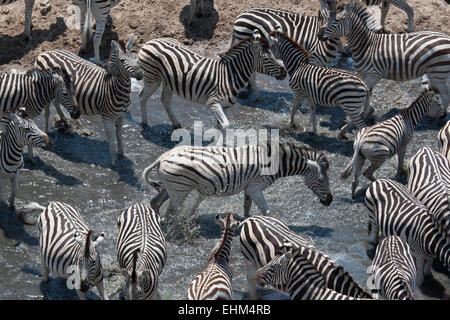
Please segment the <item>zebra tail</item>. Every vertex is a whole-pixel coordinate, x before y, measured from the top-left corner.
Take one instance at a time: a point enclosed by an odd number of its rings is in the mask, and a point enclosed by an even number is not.
[[[352,158],[350,162],[341,174],[339,178],[340,181],[346,180],[350,175],[353,169],[354,162],[355,162],[360,150],[360,144],[355,139],[354,149],[354,153]]]
[[[84,26],[82,40],[83,38],[82,44],[82,48],[83,50],[87,50],[90,42],[91,40],[92,29],[91,18],[91,0],[87,0],[86,3],[86,8],[87,12],[85,16],[85,21]]]
[[[160,157],[151,165],[144,170],[142,176],[143,180],[147,182],[150,185],[155,188],[158,192],[161,191],[162,187],[161,181],[152,179],[149,176],[153,169],[157,167],[159,167],[161,157]]]
[[[34,211],[41,211],[45,210],[45,207],[40,205],[36,202],[31,202],[24,206],[23,210],[22,210],[18,213],[18,217],[20,221],[24,224],[29,225],[36,225],[37,221],[31,221],[26,218],[28,214]]]

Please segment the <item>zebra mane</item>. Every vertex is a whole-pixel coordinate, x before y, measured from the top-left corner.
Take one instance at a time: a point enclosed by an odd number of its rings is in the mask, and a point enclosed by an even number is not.
[[[302,155],[302,156],[308,160],[310,160],[318,162],[320,166],[326,169],[328,169],[330,163],[326,155],[323,151],[316,149],[308,145],[301,143],[286,142],[284,143],[280,143],[280,147],[282,145],[286,145],[290,148],[299,151]]]
[[[88,259],[90,255],[90,248],[91,240],[91,236],[93,232],[93,230],[88,230],[86,237],[86,241],[84,251],[84,255],[85,259]]]
[[[225,220],[226,218],[225,228],[222,233],[221,241],[217,243],[210,257],[207,261],[208,264],[215,260],[223,247],[225,243],[225,240],[227,236],[228,232],[231,232],[230,227],[229,229],[231,217],[231,213],[227,213]]]
[[[138,255],[140,250],[139,248],[133,252],[132,259],[132,268],[131,279],[131,283],[136,283],[137,279],[137,275],[136,271]]]
[[[234,52],[239,50],[243,45],[254,40],[253,36],[250,36],[250,37],[243,39],[239,41],[229,48],[226,52],[219,54],[220,59],[221,58],[225,58],[229,55],[234,53]],[[269,41],[263,36],[262,35],[260,39],[264,46],[265,46],[269,47]]]
[[[340,9],[342,10],[346,4],[349,4],[352,10],[357,13],[357,15],[366,26],[370,30],[374,32],[379,32],[382,28],[380,22],[376,20],[376,17],[369,11],[368,6],[364,3],[360,1],[356,0],[340,0],[336,5],[333,11],[335,12]]]
[[[310,53],[299,43],[290,37],[286,32],[283,32],[276,30],[270,32],[270,36],[281,36],[287,40],[293,45],[299,49],[306,57],[308,60],[310,56]]]

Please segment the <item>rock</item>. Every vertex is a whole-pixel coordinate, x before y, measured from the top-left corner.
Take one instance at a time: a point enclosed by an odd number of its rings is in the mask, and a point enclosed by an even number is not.
[[[49,0],[42,0],[39,4],[41,14],[44,16],[49,12],[50,12],[52,8],[50,2],[49,4]]]

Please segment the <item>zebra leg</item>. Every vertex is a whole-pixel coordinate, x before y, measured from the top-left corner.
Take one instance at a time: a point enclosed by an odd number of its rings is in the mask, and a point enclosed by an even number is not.
[[[407,14],[408,18],[408,32],[414,32],[414,12],[413,10],[408,4],[405,0],[394,0],[393,3],[396,6],[402,10]]]
[[[189,27],[191,25],[195,14],[196,8],[196,0],[190,0],[190,15],[188,23]]]
[[[173,125],[174,129],[178,129],[181,128],[181,125],[174,115],[170,107],[173,94],[173,93],[168,87],[164,86],[163,89],[161,96],[161,102]]]
[[[252,200],[249,195],[245,191],[244,200],[244,217],[246,217],[246,218],[250,216],[249,212],[250,212],[251,207],[252,203]]]
[[[78,295],[81,301],[82,300],[86,300],[86,294],[83,292],[77,289],[77,291],[76,289]]]
[[[124,156],[123,139],[122,140],[123,134],[123,126],[125,117],[125,113],[123,112],[122,112],[118,119],[115,122],[116,137],[117,141],[118,151],[118,155],[119,157],[123,157]]]
[[[369,167],[364,171],[363,175],[368,179],[372,181],[374,181],[376,180],[373,175],[374,172],[383,164],[385,160],[371,160],[371,163]]]
[[[317,135],[317,127],[316,112],[315,108],[316,108],[315,104],[310,102],[309,101],[310,111],[310,117],[312,125],[312,127],[314,135]]]
[[[103,300],[109,300],[108,297],[105,292],[104,288],[103,279],[98,282],[97,282],[96,286],[99,292],[100,296]]]
[[[32,41],[31,31],[32,21],[32,11],[34,4],[35,0],[25,0],[25,28],[24,33],[26,37],[27,37],[29,41]]]
[[[169,197],[167,193],[164,188],[156,195],[156,196],[151,199],[150,204],[153,209],[159,214],[159,210],[161,206],[165,201],[169,199]]]
[[[252,200],[254,201],[257,206],[261,211],[263,215],[269,215],[270,211],[266,201],[263,194],[261,190],[255,189],[251,188],[253,189],[247,189],[247,193],[251,199]]]
[[[144,83],[144,87],[139,94],[140,98],[141,118],[141,124],[144,126],[148,126],[147,111],[146,107],[147,105],[148,100],[160,86],[160,82],[156,82],[158,83],[153,83],[148,85]]]
[[[247,261],[246,260],[247,269],[246,274],[247,284],[248,288],[247,289],[248,295],[250,300],[258,300],[258,298],[259,298],[257,293],[255,277],[257,269],[255,265]]]
[[[100,47],[102,40],[102,38],[105,28],[106,21],[109,14],[109,10],[105,15],[101,11],[102,8],[96,6],[92,6],[92,13],[94,17],[96,23],[94,39],[93,40],[94,49],[95,63],[99,65],[101,65],[100,54],[99,49],[100,51]]]
[[[90,40],[86,38],[84,32],[85,19],[87,12],[87,6],[86,1],[80,1],[80,2],[76,4],[79,6],[80,12],[79,18],[81,35],[82,41],[81,48],[83,51],[87,50],[88,46],[88,41]]]
[[[11,193],[9,201],[9,207],[11,211],[14,211],[15,209],[15,198],[17,193],[18,187],[18,177],[19,173],[18,170],[14,176],[10,178],[11,184]]]
[[[390,4],[390,0],[386,0],[388,1],[383,1],[381,10],[381,14],[380,23],[384,30],[385,20],[385,19],[389,10]]]
[[[211,110],[215,117],[218,123],[218,128],[223,131],[222,134],[223,135],[225,134],[224,130],[228,127],[229,127],[229,122],[227,117],[221,104],[217,102],[207,102],[207,107]]]
[[[422,285],[424,281],[425,265],[426,259],[422,256],[417,256],[415,260],[416,264],[417,274],[417,283],[420,287]]]
[[[292,109],[291,108],[290,118],[290,128],[293,129],[297,128],[297,126],[295,122],[295,115],[297,111],[299,106],[302,104],[303,100],[301,97],[294,95]],[[303,109],[306,106],[302,106]]]
[[[115,160],[116,150],[116,146],[113,140],[114,122],[113,120],[102,118],[103,120],[106,136],[109,146],[110,157],[111,161],[111,165],[114,167],[116,163]]]
[[[369,220],[368,227],[368,243],[373,245],[377,245],[379,241],[379,231],[378,226],[370,221]]]
[[[249,91],[253,91],[253,92],[255,96],[256,100],[260,100],[260,93],[256,83],[256,72],[253,72],[250,77],[248,85]]]
[[[354,168],[354,174],[352,182],[352,199],[355,199],[356,191],[359,181],[359,175],[360,177],[362,167],[365,161],[365,157],[360,154],[359,153],[355,161]]]
[[[394,179],[400,179],[403,175],[405,172],[403,165],[406,152],[406,148],[407,146],[405,142],[404,145],[400,146],[400,147],[397,154],[398,162],[397,172],[395,176],[394,175]]]

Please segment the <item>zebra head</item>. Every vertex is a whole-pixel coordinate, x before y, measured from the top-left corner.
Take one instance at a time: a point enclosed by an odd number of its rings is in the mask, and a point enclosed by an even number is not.
[[[117,42],[113,40],[111,42],[111,54],[106,67],[107,71],[112,74],[121,75],[125,75],[131,78],[135,78],[137,80],[143,80],[143,70],[139,65],[137,56],[130,51],[134,45],[134,40],[132,36],[126,44],[122,41]]]
[[[255,276],[255,280],[257,285],[262,286],[266,285],[283,286],[289,283],[289,264],[291,263],[293,254],[292,252],[293,250],[291,243],[284,243],[279,249],[279,255],[274,258],[267,264],[256,271]]]
[[[281,57],[285,61],[285,65],[287,69],[291,72],[293,72],[292,67],[297,68],[299,63],[303,62],[307,62],[309,60],[310,54],[303,46],[294,40],[286,33],[281,31],[281,27],[277,26],[274,31],[270,32],[270,45],[271,49],[275,56]]]
[[[138,267],[138,261],[141,260],[141,256],[140,249],[136,249],[133,253],[132,258],[132,263],[131,272],[126,269],[122,269],[122,274],[125,278],[125,283],[123,287],[120,295],[120,299],[131,300],[144,300],[152,297],[156,291],[157,287],[158,276],[153,274],[154,272],[148,269],[144,270],[140,270]]]
[[[221,229],[225,231],[225,230],[229,230],[233,232],[237,229],[241,222],[234,219],[234,215],[232,213],[228,213],[223,219],[217,214],[215,217],[215,219],[216,223],[220,225]]]
[[[5,115],[0,121],[0,128],[5,132],[9,132],[9,134],[13,134],[17,143],[23,146],[28,145],[38,147],[43,147],[51,143],[51,141],[47,134],[40,130],[36,124],[33,119],[30,118],[24,109],[20,109],[17,113],[10,113]]]
[[[56,102],[64,107],[70,114],[73,119],[77,119],[80,117],[81,113],[77,106],[77,103],[74,94],[75,90],[74,86],[75,80],[75,69],[72,73],[72,75],[70,75],[66,72],[59,69],[53,69],[49,71],[52,76],[53,87],[55,88],[54,95]]]
[[[80,284],[78,290],[84,292],[88,291],[90,287],[94,286],[98,280],[102,278],[102,268],[99,254],[96,248],[98,244],[104,240],[104,233],[100,233],[89,230],[86,234],[79,232],[75,232],[73,235],[74,239],[82,248],[80,256],[78,260],[76,273],[77,279],[76,283]]]
[[[443,105],[441,101],[440,95],[438,90],[434,88],[430,88],[430,89],[425,91],[426,98],[426,102],[428,105],[427,111],[426,115],[427,115],[434,118],[445,118],[446,116],[446,110]]]
[[[278,80],[283,80],[287,76],[287,72],[283,65],[277,60],[273,52],[271,51],[269,42],[266,38],[262,37],[260,32],[256,29],[253,34],[252,44],[254,55],[254,71],[275,77]]]

